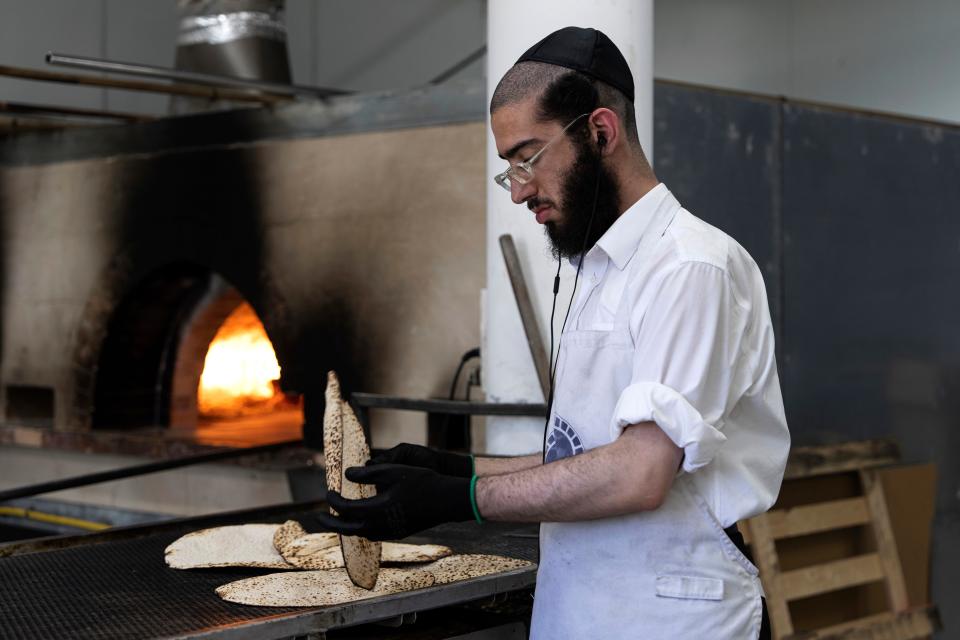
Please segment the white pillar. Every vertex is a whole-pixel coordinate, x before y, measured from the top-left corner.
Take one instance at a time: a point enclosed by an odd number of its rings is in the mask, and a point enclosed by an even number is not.
[[[512,203],[507,193],[493,183],[492,177],[506,167],[499,157],[488,125],[487,160],[487,287],[484,293],[484,312],[482,320],[483,382],[487,400],[494,402],[544,402],[497,239],[506,232],[514,238],[547,348],[553,279],[557,264],[551,258],[541,226],[537,225],[525,208]],[[580,0],[488,0],[487,101],[501,78],[524,51],[554,30],[567,26],[592,27],[604,32],[620,49],[634,74],[637,124],[643,149],[652,163],[653,0],[606,0],[602,2],[586,2]],[[544,421],[537,418],[490,417],[487,421],[485,451],[496,454],[524,454],[540,451]],[[555,324],[556,341],[569,299],[573,280],[573,270],[564,263]]]

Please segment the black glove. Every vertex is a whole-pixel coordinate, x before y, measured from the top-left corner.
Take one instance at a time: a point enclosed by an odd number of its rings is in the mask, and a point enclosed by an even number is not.
[[[471,499],[471,479],[442,475],[432,470],[405,465],[384,464],[371,466],[347,468],[345,475],[350,481],[376,485],[377,495],[371,498],[352,500],[344,499],[338,492],[328,491],[327,502],[338,514],[317,513],[316,517],[320,524],[335,532],[345,535],[366,537],[371,540],[397,540],[438,524],[473,519],[474,515]]]
[[[399,464],[430,469],[444,475],[466,478],[471,478],[474,472],[474,465],[472,456],[439,450],[406,443],[402,443],[372,458],[367,464],[371,465],[388,464]]]

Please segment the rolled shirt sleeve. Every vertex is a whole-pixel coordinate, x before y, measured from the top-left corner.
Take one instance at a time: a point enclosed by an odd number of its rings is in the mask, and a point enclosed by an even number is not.
[[[627,426],[646,421],[655,422],[675,444],[684,450],[682,471],[693,472],[709,463],[725,443],[722,418],[729,400],[737,395],[739,348],[747,315],[736,300],[729,275],[725,270],[709,262],[689,261],[680,263],[640,291],[631,320],[635,348],[631,382],[622,392],[611,420],[611,436],[616,439]]]

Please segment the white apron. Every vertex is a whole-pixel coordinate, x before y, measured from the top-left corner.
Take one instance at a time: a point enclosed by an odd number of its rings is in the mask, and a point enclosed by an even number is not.
[[[761,588],[756,567],[737,549],[685,473],[677,477],[663,505],[658,510],[597,520],[567,523],[543,523],[541,527],[541,555],[535,594],[531,638],[542,640],[605,638],[746,640],[758,638],[761,621]],[[630,309],[622,302],[630,296],[622,295],[612,331],[568,330],[562,335],[555,395],[548,438],[547,462],[611,443],[610,421],[622,390],[630,384],[634,347],[629,328]],[[655,214],[629,266],[631,278],[638,273],[680,207],[673,198],[666,198]],[[570,327],[578,327],[575,317]]]

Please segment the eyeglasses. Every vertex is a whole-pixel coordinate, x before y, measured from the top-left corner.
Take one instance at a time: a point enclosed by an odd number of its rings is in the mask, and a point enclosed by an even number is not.
[[[589,111],[578,116],[564,127],[560,133],[548,142],[535,154],[527,161],[520,162],[494,177],[494,182],[510,193],[513,181],[521,185],[529,183],[534,177],[533,166],[551,144],[562,137],[572,125],[585,116],[590,115]]]

